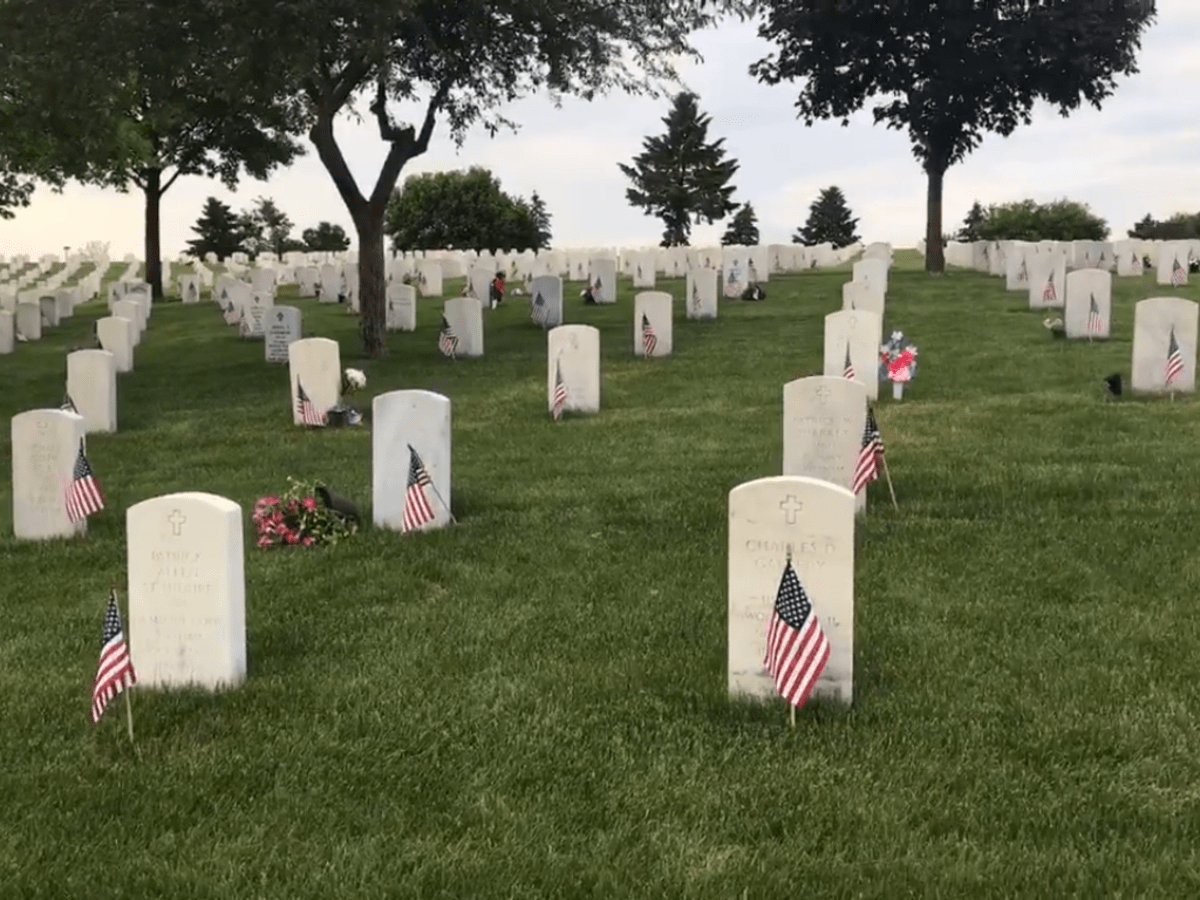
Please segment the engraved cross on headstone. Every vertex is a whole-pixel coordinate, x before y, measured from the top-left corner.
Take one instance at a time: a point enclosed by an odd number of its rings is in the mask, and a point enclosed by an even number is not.
[[[171,526],[173,531],[173,535],[177,537],[181,535],[182,527],[186,520],[186,516],[179,510],[177,509],[172,512],[167,521]]]
[[[818,400],[822,405],[827,405],[831,394],[830,390],[826,385],[821,385],[816,389],[815,393]]]
[[[792,525],[796,524],[796,515],[803,510],[803,504],[793,495],[789,495],[785,500],[780,503],[780,508],[786,516],[787,524]]]

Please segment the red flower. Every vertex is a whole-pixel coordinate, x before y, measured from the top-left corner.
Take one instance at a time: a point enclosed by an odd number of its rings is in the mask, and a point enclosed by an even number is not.
[[[303,506],[306,511],[314,511],[317,507],[316,501],[314,497],[310,496],[303,499]]]

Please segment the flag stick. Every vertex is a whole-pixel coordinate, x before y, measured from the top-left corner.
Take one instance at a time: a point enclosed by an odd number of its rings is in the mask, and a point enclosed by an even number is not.
[[[790,727],[794,728],[796,723],[796,719],[795,715],[796,711],[796,706],[791,706],[790,711]]]
[[[450,517],[452,523],[457,524],[457,521],[453,514],[451,509],[442,497],[436,487],[431,477],[430,476],[429,485],[437,498],[446,510]],[[410,453],[413,449],[411,444],[409,444]]]
[[[893,505],[895,510],[898,511],[898,506],[887,462],[886,455],[881,458]]]
[[[132,687],[127,687],[124,692],[125,696],[125,701],[124,705],[127,713],[127,727],[129,738],[132,744],[134,743],[132,709]]]

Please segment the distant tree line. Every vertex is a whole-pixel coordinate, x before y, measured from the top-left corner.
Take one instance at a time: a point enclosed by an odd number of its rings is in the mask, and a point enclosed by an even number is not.
[[[245,253],[252,259],[268,251],[280,256],[289,252],[337,252],[347,250],[351,241],[341,226],[324,221],[303,231],[299,240],[292,237],[293,226],[289,217],[269,198],[259,197],[249,210],[238,213],[214,197],[208,197],[201,214],[192,229],[198,237],[187,242],[187,254],[202,260],[208,253],[214,253],[221,262],[236,253]]]
[[[1161,221],[1154,219],[1149,213],[1126,232],[1128,237],[1145,240],[1191,240],[1200,239],[1200,213],[1176,213],[1167,219]]]
[[[1110,229],[1106,221],[1091,211],[1087,204],[1063,198],[1046,203],[1039,203],[1031,199],[992,205],[985,207],[976,200],[967,214],[959,231],[947,239],[965,242],[1010,240],[1034,242],[1047,240],[1058,241],[1090,240],[1101,241],[1108,239]]]

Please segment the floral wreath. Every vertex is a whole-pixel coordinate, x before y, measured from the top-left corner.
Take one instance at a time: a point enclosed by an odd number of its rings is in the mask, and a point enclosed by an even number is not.
[[[909,343],[901,331],[894,331],[887,342],[880,347],[879,381],[909,382],[916,373],[918,351],[916,346]]]

